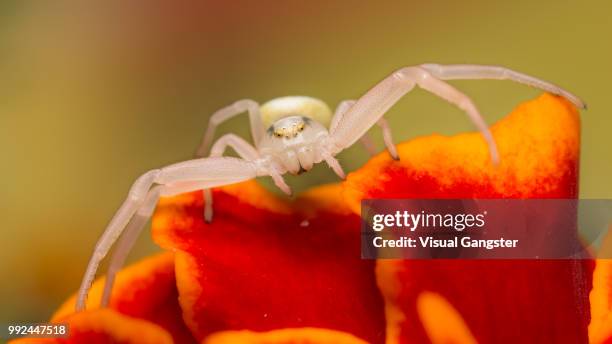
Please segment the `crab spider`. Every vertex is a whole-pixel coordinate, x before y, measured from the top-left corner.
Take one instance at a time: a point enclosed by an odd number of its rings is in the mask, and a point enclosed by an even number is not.
[[[107,254],[117,239],[121,236],[111,258],[101,303],[105,307],[109,301],[115,274],[120,268],[144,225],[152,214],[159,198],[197,190],[205,190],[205,218],[209,223],[212,219],[212,188],[244,181],[268,175],[283,192],[290,194],[291,190],[282,177],[286,173],[297,174],[311,169],[314,164],[325,161],[341,179],[345,174],[335,156],[360,139],[369,151],[373,151],[372,144],[365,132],[377,123],[382,128],[385,145],[392,158],[399,159],[389,128],[383,116],[400,98],[417,86],[430,92],[455,105],[465,112],[481,133],[488,147],[491,163],[497,163],[499,158],[495,142],[485,122],[470,98],[443,80],[462,79],[507,79],[534,87],[564,97],[580,108],[586,108],[585,104],[576,96],[548,82],[498,66],[424,64],[399,69],[374,86],[359,99],[341,102],[333,115],[326,104],[314,98],[293,96],[274,99],[260,107],[256,102],[248,99],[238,101],[214,113],[196,155],[202,157],[209,152],[217,125],[245,111],[249,116],[253,145],[233,134],[223,136],[213,144],[209,157],[185,161],[147,172],[137,179],[131,188],[126,199],[112,219],[96,245],[77,294],[76,311],[83,310],[91,284],[95,276],[100,262]],[[241,158],[222,157],[227,146],[233,148]]]

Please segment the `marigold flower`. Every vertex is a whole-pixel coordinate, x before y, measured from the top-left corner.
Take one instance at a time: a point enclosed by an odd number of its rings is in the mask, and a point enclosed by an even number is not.
[[[345,182],[312,189],[290,202],[267,192],[254,181],[215,189],[215,219],[211,225],[202,221],[203,201],[201,191],[161,200],[153,220],[153,240],[168,252],[146,259],[127,268],[118,275],[109,309],[97,309],[104,280],[96,281],[90,295],[87,312],[73,314],[74,296],[55,313],[51,321],[71,324],[71,336],[67,339],[20,339],[14,343],[86,343],[109,342],[142,343],[428,343],[587,343],[591,309],[594,318],[590,330],[591,343],[601,343],[612,339],[610,308],[611,264],[603,262],[597,267],[592,297],[589,301],[594,264],[592,260],[479,260],[361,260],[359,204],[363,198],[576,198],[578,194],[579,122],[577,110],[566,100],[547,94],[523,104],[492,128],[502,161],[497,167],[490,164],[485,141],[476,132],[449,137],[437,135],[418,138],[398,145],[401,161],[393,161],[386,152],[371,159],[364,167],[350,174]]]

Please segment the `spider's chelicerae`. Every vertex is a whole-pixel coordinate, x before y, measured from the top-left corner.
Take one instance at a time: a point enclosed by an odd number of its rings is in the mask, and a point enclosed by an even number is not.
[[[197,190],[204,190],[205,202],[204,218],[210,222],[213,215],[211,188],[236,183],[263,176],[270,176],[278,187],[289,195],[291,190],[281,177],[286,173],[296,174],[310,170],[315,163],[325,161],[341,179],[346,176],[334,156],[359,140],[371,150],[372,145],[365,133],[376,123],[382,128],[385,146],[394,159],[400,158],[392,141],[391,132],[383,116],[399,99],[416,86],[420,87],[454,104],[464,111],[482,134],[488,146],[491,162],[496,163],[499,158],[495,142],[485,122],[470,98],[443,80],[462,79],[508,79],[544,90],[566,98],[579,108],[586,108],[579,98],[557,86],[542,80],[498,66],[425,64],[399,69],[373,87],[359,99],[342,101],[333,114],[326,104],[321,101],[310,97],[295,96],[273,99],[260,107],[254,100],[241,100],[213,114],[201,145],[196,153],[198,157],[206,156],[217,126],[228,119],[245,112],[249,114],[253,145],[233,134],[226,134],[215,142],[208,157],[191,160],[148,171],[136,180],[130,190],[127,199],[121,206],[98,241],[89,263],[77,296],[76,311],[83,310],[90,287],[100,262],[106,255],[116,240],[123,234],[111,258],[102,299],[102,307],[108,304],[116,271],[120,269],[142,228],[152,214],[159,198]],[[226,147],[232,147],[241,158],[223,157]]]

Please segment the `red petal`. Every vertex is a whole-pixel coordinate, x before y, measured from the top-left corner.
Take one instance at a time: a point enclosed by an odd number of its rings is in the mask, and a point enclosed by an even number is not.
[[[465,134],[452,137],[433,136],[418,139],[399,145],[400,162],[391,161],[386,153],[372,159],[364,168],[348,176],[345,193],[353,209],[358,210],[360,200],[366,198],[575,198],[577,194],[579,131],[578,113],[567,101],[550,95],[544,95],[535,100],[521,105],[510,115],[492,128],[502,160],[498,167],[491,166],[484,140],[477,134]],[[434,292],[456,309],[478,341],[484,343],[587,343],[587,326],[589,319],[588,291],[590,290],[592,267],[592,261],[528,261],[524,260],[502,261],[418,261],[414,260],[396,261],[378,261],[378,282],[385,296],[390,337],[412,343],[429,343],[428,337],[421,321],[424,315],[417,312],[417,299],[425,292]],[[444,326],[446,319],[440,318],[438,331],[448,331]]]
[[[203,222],[202,193],[194,193],[163,201],[159,207],[153,222],[154,239],[163,247],[178,250],[176,257],[176,272],[181,304],[187,324],[199,340],[216,331],[239,330],[266,331],[287,328],[316,327],[346,332],[373,343],[383,343],[385,330],[383,302],[375,282],[374,261],[360,260],[359,218],[339,202],[340,186],[329,186],[314,190],[299,199],[296,205],[284,204],[253,182],[225,188],[214,193],[215,211],[213,223],[208,225]]]
[[[144,319],[160,326],[171,334],[176,343],[193,343],[195,340],[183,322],[181,316],[181,312],[178,302],[178,295],[174,273],[174,256],[171,252],[147,258],[126,268],[117,274],[112,296],[109,307],[129,317]],[[90,292],[86,309],[94,309],[98,308],[105,279],[101,278],[94,283]],[[61,322],[74,312],[75,296],[73,296],[52,316],[52,322]]]
[[[49,344],[54,343],[77,344],[95,344],[114,343],[137,344],[173,344],[172,336],[165,330],[159,326],[147,321],[126,316],[109,309],[97,310],[77,313],[69,315],[63,318],[61,322],[69,325],[69,332],[70,336],[67,338],[50,338],[40,339],[25,338],[13,341],[12,344]]]

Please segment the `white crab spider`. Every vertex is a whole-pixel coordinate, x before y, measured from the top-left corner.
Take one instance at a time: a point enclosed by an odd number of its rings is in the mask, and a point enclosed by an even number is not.
[[[77,296],[76,311],[83,310],[90,287],[100,263],[116,240],[123,234],[111,258],[101,304],[107,306],[115,275],[120,268],[144,225],[152,214],[160,196],[169,196],[196,190],[205,190],[205,217],[209,222],[212,218],[212,201],[211,188],[236,183],[263,176],[270,176],[278,187],[288,195],[292,192],[281,176],[287,172],[295,174],[311,169],[314,164],[325,161],[339,177],[344,179],[345,175],[335,156],[361,138],[370,151],[372,145],[364,135],[373,125],[378,124],[382,128],[385,145],[393,158],[399,158],[391,137],[391,132],[383,116],[402,96],[418,86],[454,104],[464,111],[480,131],[488,146],[492,163],[496,163],[499,158],[495,142],[486,124],[469,97],[442,80],[463,79],[507,79],[535,87],[566,98],[579,108],[586,108],[585,104],[576,96],[548,82],[498,66],[425,64],[399,69],[373,87],[357,101],[349,100],[341,102],[333,115],[325,103],[317,99],[306,97],[286,97],[274,99],[260,107],[254,100],[241,100],[216,112],[212,115],[197,156],[206,156],[217,126],[228,119],[245,112],[249,115],[254,146],[234,134],[223,135],[212,147],[210,157],[185,161],[147,172],[137,179],[130,190],[127,199],[121,206],[98,241],[84,276]],[[241,158],[221,157],[227,147],[232,147]]]

